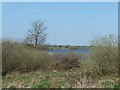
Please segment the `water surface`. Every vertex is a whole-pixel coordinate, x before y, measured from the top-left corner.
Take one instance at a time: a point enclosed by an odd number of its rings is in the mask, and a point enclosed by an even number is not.
[[[48,52],[53,53],[71,53],[69,52],[73,53],[76,53],[87,54],[91,52],[90,50],[48,50]]]

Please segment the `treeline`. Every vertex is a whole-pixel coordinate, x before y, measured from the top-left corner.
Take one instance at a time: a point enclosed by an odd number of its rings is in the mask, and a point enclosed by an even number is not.
[[[88,50],[92,49],[92,46],[81,46],[69,45],[48,45],[49,48],[47,49],[54,49],[52,50],[57,49],[62,49],[75,50]]]
[[[80,46],[66,45],[53,45],[45,44],[43,45],[37,45],[36,47],[33,45],[27,45],[27,47],[36,48],[40,50],[60,50],[58,49],[62,50],[61,49],[65,50],[63,49],[74,50],[88,50],[92,49],[93,46]]]

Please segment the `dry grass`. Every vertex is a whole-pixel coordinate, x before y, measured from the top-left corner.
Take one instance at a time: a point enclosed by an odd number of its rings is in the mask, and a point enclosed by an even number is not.
[[[43,72],[31,72],[22,74],[20,73],[16,73],[16,72],[11,74],[7,74],[7,75],[3,77],[3,88],[13,88],[11,87],[18,88],[71,88],[69,87],[76,88],[103,88],[107,87],[111,88],[115,86],[113,85],[117,85],[117,83],[118,77],[114,75],[112,76],[104,76],[99,79],[93,79],[89,76],[88,78],[86,75],[80,73],[79,70],[75,70],[74,72],[74,69],[71,73],[71,71],[65,71],[61,70],[63,71],[59,71]]]
[[[8,41],[3,41],[2,45],[3,44],[2,50],[3,48],[2,53],[2,59],[3,69],[2,67],[3,74],[4,74],[14,71],[24,72],[28,72],[38,70],[45,70],[49,69],[49,65],[51,60],[50,59],[50,55],[43,51],[37,50],[38,49],[25,48],[22,44]]]

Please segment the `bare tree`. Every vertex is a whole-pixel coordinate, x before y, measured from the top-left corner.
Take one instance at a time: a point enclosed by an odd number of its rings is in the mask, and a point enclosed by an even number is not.
[[[31,29],[29,29],[26,37],[25,38],[24,42],[29,45],[32,45],[37,46],[39,43],[39,45],[44,44],[44,43],[46,39],[46,33],[44,32],[47,28],[48,27],[44,26],[45,21],[39,20],[35,21],[32,23],[32,25]]]

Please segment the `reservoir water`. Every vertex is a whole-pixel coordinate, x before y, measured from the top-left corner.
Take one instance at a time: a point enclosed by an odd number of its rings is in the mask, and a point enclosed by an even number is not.
[[[90,50],[48,50],[48,52],[53,53],[76,53],[87,54],[91,52]]]

